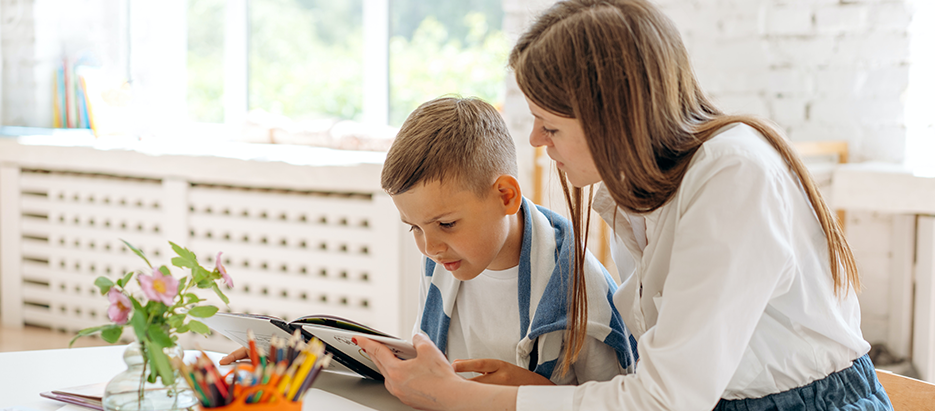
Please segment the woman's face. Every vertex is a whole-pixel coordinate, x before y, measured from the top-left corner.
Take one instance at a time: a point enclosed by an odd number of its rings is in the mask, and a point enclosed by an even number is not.
[[[547,111],[533,103],[528,97],[526,98],[530,111],[535,119],[533,129],[530,135],[530,144],[536,147],[543,146],[550,158],[556,162],[558,168],[565,172],[571,184],[577,187],[583,187],[602,181],[600,177],[585,138],[580,122],[576,119],[562,117]]]

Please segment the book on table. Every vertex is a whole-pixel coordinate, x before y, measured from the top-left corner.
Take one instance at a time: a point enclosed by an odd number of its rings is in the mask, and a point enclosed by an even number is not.
[[[275,336],[288,340],[297,330],[306,342],[315,336],[325,344],[326,351],[332,354],[334,361],[351,371],[369,379],[384,380],[379,370],[366,353],[353,343],[353,337],[362,336],[382,343],[398,357],[402,359],[414,358],[417,354],[411,342],[390,335],[351,320],[331,315],[309,315],[290,321],[275,317],[262,315],[235,313],[217,313],[212,317],[201,319],[208,327],[249,349],[248,330],[252,330],[255,336],[256,346],[269,353],[270,340]]]
[[[103,411],[102,399],[106,386],[106,382],[72,387],[40,393],[40,396],[46,398],[70,404],[84,407],[96,410]]]

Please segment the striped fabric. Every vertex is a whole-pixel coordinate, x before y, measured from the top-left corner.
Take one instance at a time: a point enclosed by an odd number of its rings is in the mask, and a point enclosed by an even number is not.
[[[567,320],[567,291],[571,262],[574,258],[572,226],[567,219],[524,198],[522,208],[524,219],[523,241],[519,265],[518,296],[520,322],[517,326],[516,364],[551,379],[560,357]],[[634,372],[637,358],[636,341],[626,328],[612,301],[616,286],[612,278],[594,256],[588,253],[585,266],[588,297],[588,336],[603,342],[614,349],[620,365],[630,373]],[[449,272],[430,259],[424,258],[423,281],[430,282],[421,318],[420,329],[429,336],[442,352],[446,351],[449,324],[460,284]],[[538,344],[536,365],[530,366],[530,355]]]

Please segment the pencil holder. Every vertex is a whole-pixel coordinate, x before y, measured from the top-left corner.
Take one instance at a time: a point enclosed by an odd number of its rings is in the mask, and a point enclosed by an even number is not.
[[[268,385],[260,385],[258,386],[252,386],[243,391],[231,404],[225,406],[210,408],[201,407],[202,410],[209,411],[301,411],[303,405],[302,401],[289,401],[280,393],[276,391],[275,387]],[[246,400],[258,391],[264,391],[264,396],[270,393],[272,401],[263,403],[247,404]]]

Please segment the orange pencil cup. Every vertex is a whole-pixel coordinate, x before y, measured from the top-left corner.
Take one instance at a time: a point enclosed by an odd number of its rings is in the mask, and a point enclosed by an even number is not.
[[[230,404],[225,406],[210,408],[201,407],[202,410],[221,411],[301,411],[303,405],[302,401],[289,401],[271,385],[259,385],[249,387],[243,392]],[[247,404],[246,400],[261,390],[270,394],[271,401],[263,403]]]

